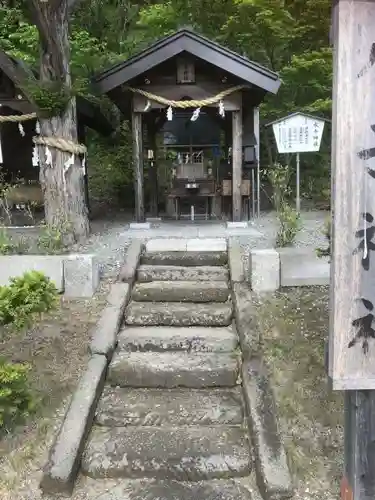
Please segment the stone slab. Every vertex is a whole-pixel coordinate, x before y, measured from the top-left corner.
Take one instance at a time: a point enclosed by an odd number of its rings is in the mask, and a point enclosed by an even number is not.
[[[190,480],[194,481],[206,479],[239,477],[250,474],[251,466],[251,458],[247,436],[241,428],[231,427],[218,427],[214,428],[206,427],[187,427],[168,430],[164,428],[147,428],[121,427],[106,428],[95,426],[90,436],[82,461],[82,470],[84,474],[94,478],[140,478],[150,477],[160,479]]]
[[[169,351],[206,352],[230,352],[236,349],[238,342],[237,334],[233,331],[232,326],[223,328],[219,327],[165,327],[161,326],[145,327],[131,327],[127,326],[118,334],[118,349],[129,351],[139,351],[143,352],[148,351],[158,352]]]
[[[127,325],[138,326],[230,326],[232,319],[232,307],[231,303],[187,303],[165,302],[154,303],[148,302],[132,302],[127,306],[125,317],[125,321]]]
[[[59,292],[64,292],[64,283],[63,260],[65,256],[31,255],[13,255],[11,256],[1,256],[0,261],[0,286],[9,285],[11,277],[20,277],[26,272],[34,270],[44,273],[55,285]]]
[[[157,266],[155,265],[180,266],[224,266],[227,264],[228,260],[227,252],[151,252],[141,255],[141,265],[150,265]]]
[[[143,265],[138,268],[137,277],[139,282],[162,281],[224,281],[228,280],[229,276],[228,270],[224,267],[214,266],[187,266],[189,267],[181,266],[149,266]]]
[[[267,500],[277,500],[285,498],[291,498],[293,494],[292,482],[285,452],[280,435],[276,406],[266,368],[261,359],[255,359],[245,362],[242,367],[243,392],[247,410],[249,427],[254,445],[255,461],[258,486],[263,498]]]
[[[141,255],[143,248],[143,244],[141,240],[137,239],[133,239],[130,244],[126,251],[125,260],[120,270],[119,275],[119,279],[120,281],[132,284],[134,281],[136,276],[136,272],[139,264]]]
[[[245,277],[243,261],[243,253],[239,241],[233,238],[230,238],[229,243],[228,255],[230,276],[230,280],[232,284],[241,282],[245,281]]]
[[[96,414],[96,424],[110,427],[115,426],[154,426],[158,427],[197,426],[241,425],[244,419],[242,401],[241,388],[229,389],[130,389],[106,387],[99,402]]]
[[[237,283],[233,285],[232,292],[234,315],[236,328],[240,343],[242,352],[245,358],[253,356],[261,351],[261,330],[257,314],[257,298],[255,293],[251,291],[247,283]]]
[[[227,221],[226,226],[228,228],[248,228],[248,222],[246,221],[241,221],[235,222],[231,221]]]
[[[194,239],[187,239],[187,246],[186,251],[192,251],[207,252],[212,251],[227,252],[227,242],[225,238],[198,238]]]
[[[151,229],[151,223],[149,220],[148,222],[144,222],[140,223],[134,222],[130,223],[129,228],[132,229],[142,229],[144,230]]]
[[[258,500],[251,496],[248,489],[238,484],[231,480],[216,480],[193,482],[169,481],[132,480],[127,483],[115,486],[108,491],[97,497],[96,500]]]
[[[100,271],[98,258],[94,255],[80,255],[78,254],[65,257],[63,261],[64,273],[64,289],[66,297],[79,298],[92,297],[98,288],[100,281]]]
[[[90,352],[94,354],[102,354],[109,357],[113,354],[117,341],[117,337],[123,320],[125,309],[130,297],[131,286],[127,283],[112,283],[108,297],[106,306],[103,310],[98,321],[91,332]]]
[[[226,281],[210,281],[206,282],[202,281],[152,281],[154,282],[137,283],[132,292],[132,298],[134,301],[155,302],[192,302],[196,303],[213,302],[226,302],[230,295],[230,290]]]
[[[327,286],[330,282],[330,265],[328,257],[323,258],[319,258],[314,250],[309,249],[291,248],[279,249],[281,273],[281,287],[311,286]]]
[[[154,238],[156,239],[151,239],[146,242],[146,252],[154,252],[181,251],[183,252],[187,250],[187,240],[183,238]]]
[[[86,439],[91,427],[98,399],[102,391],[106,373],[107,361],[105,356],[93,355],[88,362],[88,366],[80,380],[55,441],[51,449],[48,461],[44,469],[40,486],[43,492],[51,494],[58,493],[71,494],[74,485]]]
[[[250,271],[250,282],[253,291],[258,293],[271,292],[278,290],[280,286],[280,263],[279,254],[276,250],[270,249],[262,249],[258,250],[252,250],[250,254],[250,263],[249,267]]]
[[[130,353],[123,351],[116,352],[109,367],[108,378],[109,384],[113,386],[128,387],[172,388],[177,387],[202,388],[207,387],[233,387],[237,384],[238,372],[238,359],[231,353],[198,353],[170,352],[157,353],[153,352]]]

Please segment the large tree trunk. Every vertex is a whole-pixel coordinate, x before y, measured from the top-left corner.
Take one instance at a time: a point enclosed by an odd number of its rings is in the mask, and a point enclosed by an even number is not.
[[[50,165],[47,160],[46,146],[39,146],[40,166],[40,180],[44,195],[45,205],[45,216],[47,224],[64,232],[66,243],[82,240],[89,235],[89,222],[84,193],[84,173],[80,159],[78,155],[74,155],[74,163],[69,165],[71,154],[52,147],[48,148],[51,153],[52,160]],[[68,35],[68,0],[49,2],[34,1],[35,21],[39,30],[41,54],[40,65],[40,81],[56,81],[70,88],[71,80],[69,63],[70,59],[70,51]],[[77,143],[77,123],[75,99],[71,99],[61,116],[40,119],[41,135],[45,137],[65,138]]]

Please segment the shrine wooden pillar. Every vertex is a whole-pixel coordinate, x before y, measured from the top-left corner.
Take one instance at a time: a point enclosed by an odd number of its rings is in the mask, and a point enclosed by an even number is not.
[[[135,204],[135,216],[136,222],[144,222],[145,218],[144,201],[144,168],[143,145],[142,113],[133,111],[132,114],[132,129],[133,151],[133,176],[134,182]]]
[[[241,194],[242,172],[242,143],[243,141],[242,104],[241,109],[237,111],[232,111],[232,219],[235,223],[241,221],[242,215],[242,199]]]
[[[158,190],[157,149],[157,145],[156,136],[158,131],[156,121],[153,117],[148,117],[147,128],[148,141],[149,149],[152,151],[153,157],[148,159],[149,163],[148,168],[148,176],[150,199],[150,213],[151,217],[158,217]]]
[[[341,498],[353,500],[371,500],[375,498],[375,282],[375,40],[375,2],[371,0],[336,0],[333,4],[334,77],[333,88],[332,165],[332,206],[333,214],[332,237],[330,326],[328,371],[333,389],[345,391],[345,468],[341,490]]]

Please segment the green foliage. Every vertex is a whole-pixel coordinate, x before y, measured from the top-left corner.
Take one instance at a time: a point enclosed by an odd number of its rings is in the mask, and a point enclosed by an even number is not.
[[[18,330],[31,326],[36,317],[55,308],[57,304],[58,291],[53,283],[42,273],[37,271],[25,272],[21,277],[13,277],[9,285],[0,287],[0,326],[10,326]]]
[[[22,238],[20,240],[16,241],[10,236],[5,228],[0,228],[0,255],[16,255],[16,254],[20,255],[28,253],[30,247],[26,239]]]
[[[95,141],[90,142],[89,150],[90,162],[89,177],[90,199],[97,201],[105,201],[113,205],[123,207],[127,200],[124,194],[128,185],[131,185],[133,172],[132,163],[132,153],[131,134],[128,122],[123,122],[115,137],[108,140],[97,137]]]
[[[21,418],[26,417],[35,407],[33,398],[28,386],[28,374],[30,367],[28,364],[8,363],[0,359],[0,429],[8,426]]]
[[[24,86],[25,91],[30,95],[38,107],[41,116],[47,118],[62,115],[66,108],[72,96],[72,90],[66,87],[62,82],[52,81],[46,81],[32,80],[30,79]]]
[[[300,229],[300,216],[298,212],[287,203],[283,202],[280,209],[277,214],[279,222],[279,227],[278,232],[276,238],[276,247],[283,247],[290,246],[294,242],[297,235]]]
[[[65,252],[64,235],[67,231],[68,233],[68,228],[66,227],[61,228],[51,227],[44,225],[41,233],[37,240],[37,248],[40,254],[45,254],[52,255]]]
[[[326,256],[330,257],[331,255],[331,217],[328,217],[325,222],[323,233],[326,238],[328,242],[328,246],[325,248],[317,248],[316,252],[317,252],[318,257],[322,258]]]
[[[292,244],[300,228],[300,215],[295,209],[290,206],[289,199],[291,194],[291,190],[289,186],[290,170],[288,166],[283,166],[279,164],[275,164],[268,174],[269,179],[273,189],[273,193],[272,197],[277,214],[277,216],[279,223],[279,227],[276,239],[276,247],[284,247]]]

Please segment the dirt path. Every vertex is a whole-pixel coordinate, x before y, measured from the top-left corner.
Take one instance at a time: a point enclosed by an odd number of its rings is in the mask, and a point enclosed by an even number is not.
[[[0,437],[0,500],[32,500],[41,498],[38,486],[42,468],[46,461],[49,447],[54,435],[60,424],[71,395],[88,358],[89,329],[96,321],[104,305],[109,284],[105,282],[92,300],[62,300],[57,311],[47,317],[30,331],[24,334],[9,334],[0,339],[0,353],[8,360],[32,363],[31,385],[39,402],[36,414],[28,419],[23,426],[18,427],[8,434]]]
[[[339,494],[339,484],[342,472],[343,448],[343,398],[341,393],[334,393],[328,390],[327,379],[324,368],[324,342],[328,334],[328,290],[324,288],[305,289],[300,288],[277,294],[267,299],[260,308],[265,336],[264,340],[268,363],[271,368],[283,434],[292,472],[297,486],[297,499],[336,500]]]

